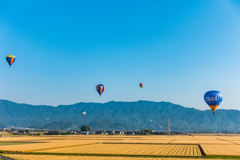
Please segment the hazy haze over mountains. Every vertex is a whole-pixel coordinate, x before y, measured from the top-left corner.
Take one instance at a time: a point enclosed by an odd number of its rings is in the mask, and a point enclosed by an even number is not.
[[[208,110],[204,111],[191,108],[185,108],[185,107],[167,102],[152,102],[148,101],[126,102],[116,102],[112,101],[107,103],[79,103],[71,105],[60,105],[56,107],[51,106],[37,105],[20,104],[4,100],[0,100],[0,125],[8,126],[29,127],[44,129],[70,129],[77,128],[82,125],[89,125],[94,130],[139,130],[144,128],[148,128],[156,130],[167,130],[167,121],[169,117],[171,120],[171,131],[184,131],[188,130],[203,131],[218,131],[229,130],[227,131],[239,130],[240,126],[240,111],[236,110],[217,110],[215,115],[212,115],[212,111]],[[85,117],[80,116],[83,109],[87,112]]]

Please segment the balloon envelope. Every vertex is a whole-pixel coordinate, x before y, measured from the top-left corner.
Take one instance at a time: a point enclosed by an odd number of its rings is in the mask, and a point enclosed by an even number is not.
[[[144,85],[145,84],[141,83],[138,85],[142,88]]]
[[[11,66],[14,62],[15,60],[15,56],[11,55],[7,55],[6,59],[8,63],[10,66],[11,68]]]
[[[223,98],[221,92],[217,91],[209,91],[205,93],[204,98],[205,101],[209,106],[214,113],[215,111],[222,101]]]
[[[101,96],[101,95],[105,89],[104,85],[100,84],[99,83],[96,87],[96,89],[100,96]]]
[[[82,111],[82,116],[84,117],[86,115],[86,111]]]

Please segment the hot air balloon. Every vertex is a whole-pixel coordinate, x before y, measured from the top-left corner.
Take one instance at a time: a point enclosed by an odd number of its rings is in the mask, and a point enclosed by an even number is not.
[[[215,113],[215,111],[222,101],[223,98],[221,93],[218,91],[209,91],[205,93],[204,98],[205,101],[209,106],[213,112],[214,115]]]
[[[141,83],[138,85],[142,88],[144,85],[145,84]]]
[[[15,59],[15,56],[11,55],[7,55],[6,59],[8,63],[10,66],[11,69],[11,65],[14,63]]]
[[[104,85],[100,84],[99,83],[96,87],[96,89],[100,96],[101,98],[101,95],[105,89]]]
[[[86,115],[86,111],[82,111],[82,116],[84,117]]]

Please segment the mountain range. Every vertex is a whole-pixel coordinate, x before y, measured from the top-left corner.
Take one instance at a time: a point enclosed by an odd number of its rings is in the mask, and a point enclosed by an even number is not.
[[[54,129],[58,130],[63,129],[77,129],[84,125],[88,125],[94,130],[134,130],[149,129],[167,131],[168,127],[168,119],[170,118],[172,131],[221,131],[225,130],[232,131],[239,131],[240,125],[240,111],[236,110],[230,110],[218,109],[215,115],[213,115],[211,110],[206,110],[204,111],[192,108],[188,108],[168,102],[154,102],[148,101],[126,102],[116,102],[112,101],[105,103],[79,103],[71,105],[60,105],[56,107],[44,105],[36,105],[20,104],[5,100],[0,100],[0,126],[11,127],[11,126],[20,127],[28,127],[42,129]],[[84,109],[87,113],[83,118],[81,113]]]

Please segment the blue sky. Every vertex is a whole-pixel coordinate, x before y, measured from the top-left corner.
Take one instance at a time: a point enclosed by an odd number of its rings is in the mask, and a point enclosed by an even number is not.
[[[160,101],[167,101],[185,106],[204,110],[209,109],[203,99],[204,93],[210,90],[219,90],[223,95],[223,101],[219,108],[232,109],[239,109],[240,71],[240,6],[239,2],[230,0],[211,0],[195,1],[189,0],[177,1],[164,0],[148,1],[89,1],[36,1],[25,0],[21,1],[0,1],[0,58],[0,98],[22,103],[51,105],[70,104],[82,102],[135,101],[139,100]],[[94,87],[100,83],[104,84],[106,89],[100,99]],[[5,58],[9,54],[16,55],[16,60],[10,69]],[[138,85],[141,81],[146,85],[141,90]]]

